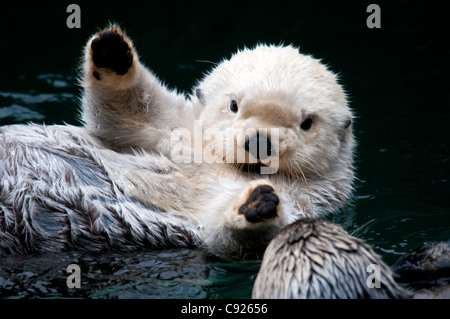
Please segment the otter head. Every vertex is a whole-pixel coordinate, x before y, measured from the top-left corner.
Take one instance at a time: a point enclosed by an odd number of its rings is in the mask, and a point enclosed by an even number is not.
[[[302,54],[291,46],[285,47],[260,45],[253,49],[244,49],[216,66],[199,84],[193,99],[200,107],[200,117],[203,131],[208,137],[204,144],[216,158],[241,168],[243,164],[253,164],[269,166],[276,164],[276,172],[289,176],[303,178],[326,175],[340,166],[345,166],[346,171],[351,167],[353,142],[351,125],[352,117],[343,89],[337,82],[336,76],[317,60]]]

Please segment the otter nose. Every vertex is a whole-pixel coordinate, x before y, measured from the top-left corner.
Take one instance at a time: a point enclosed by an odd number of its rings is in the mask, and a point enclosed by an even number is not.
[[[244,143],[244,149],[257,159],[259,160],[268,158],[272,155],[273,151],[271,142],[269,137],[264,134],[258,133],[250,138]]]

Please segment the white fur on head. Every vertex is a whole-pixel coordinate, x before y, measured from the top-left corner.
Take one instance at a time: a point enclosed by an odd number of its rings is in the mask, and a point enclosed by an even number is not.
[[[258,45],[253,49],[240,50],[229,59],[220,63],[200,82],[202,111],[200,117],[204,129],[217,134],[227,129],[235,130],[236,136],[238,131],[249,128],[280,128],[279,146],[280,171],[285,174],[296,177],[327,175],[334,170],[351,169],[352,162],[353,138],[351,128],[348,127],[352,117],[343,89],[337,82],[337,77],[316,59],[300,53],[296,48],[289,46]],[[301,124],[308,119],[312,120],[312,127],[307,130],[302,129]],[[230,104],[234,99],[240,109],[235,113],[230,110]],[[237,138],[237,147],[242,147],[243,141]]]

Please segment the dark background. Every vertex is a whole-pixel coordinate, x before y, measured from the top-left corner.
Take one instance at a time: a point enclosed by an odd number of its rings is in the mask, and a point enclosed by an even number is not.
[[[210,66],[195,60],[219,61],[230,56],[236,49],[262,42],[277,44],[284,43],[299,46],[301,51],[320,59],[339,75],[357,117],[354,128],[358,143],[356,156],[357,176],[355,201],[341,214],[331,219],[365,240],[390,264],[406,251],[420,244],[450,238],[450,180],[449,159],[450,151],[449,46],[449,14],[445,1],[374,1],[274,1],[261,3],[256,1],[196,2],[149,1],[145,2],[113,1],[96,3],[75,1],[81,8],[81,29],[68,29],[66,8],[71,2],[61,1],[56,4],[2,4],[0,11],[1,34],[0,47],[0,125],[32,122],[51,124],[81,124],[77,121],[79,89],[76,85],[77,68],[84,44],[92,34],[112,21],[122,24],[134,42],[143,62],[171,87],[187,92]],[[367,7],[371,2],[381,6],[381,29],[370,29],[366,27]],[[221,282],[221,286],[215,288],[213,297],[233,296],[232,289]],[[251,280],[254,268],[242,274]]]

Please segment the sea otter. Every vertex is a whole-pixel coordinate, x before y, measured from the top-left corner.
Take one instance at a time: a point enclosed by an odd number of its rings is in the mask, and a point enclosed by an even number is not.
[[[378,299],[393,298],[397,299],[412,298],[412,293],[398,284],[395,280],[392,272],[371,247],[362,240],[348,234],[341,226],[324,220],[313,218],[302,218],[287,226],[274,238],[265,251],[261,266],[253,287],[252,298],[293,299],[354,299],[369,298]]]
[[[347,233],[341,226],[322,219],[312,218],[300,218],[299,220],[285,227],[271,242],[265,251],[261,266],[253,287],[252,298],[293,299],[397,299],[450,298],[450,241],[425,244],[406,252],[390,269],[366,242]]]
[[[86,45],[81,74],[83,127],[69,126],[12,125],[0,128],[0,250],[7,253],[24,253],[73,249],[101,250],[106,249],[126,250],[174,246],[206,247],[213,254],[234,258],[243,258],[260,254],[282,227],[304,216],[321,217],[336,211],[350,199],[354,177],[353,154],[355,143],[352,131],[352,112],[335,74],[316,59],[301,53],[292,46],[259,45],[253,48],[240,50],[229,59],[218,63],[194,88],[191,95],[187,96],[168,89],[140,61],[132,42],[118,26],[113,25],[92,36]]]

